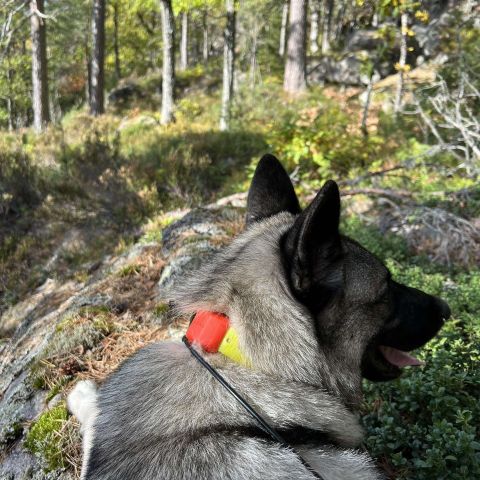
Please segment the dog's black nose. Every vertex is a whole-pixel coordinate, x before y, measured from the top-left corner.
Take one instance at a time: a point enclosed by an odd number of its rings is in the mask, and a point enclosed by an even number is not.
[[[439,298],[434,299],[436,300],[437,308],[440,314],[441,318],[445,321],[451,316],[451,311],[449,306],[446,302]]]

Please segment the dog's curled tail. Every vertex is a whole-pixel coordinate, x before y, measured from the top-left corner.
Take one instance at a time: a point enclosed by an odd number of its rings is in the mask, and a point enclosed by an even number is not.
[[[81,424],[83,429],[92,422],[97,413],[97,388],[94,382],[90,380],[82,381],[76,384],[74,388],[68,396],[67,401],[67,405],[70,412],[75,415]]]

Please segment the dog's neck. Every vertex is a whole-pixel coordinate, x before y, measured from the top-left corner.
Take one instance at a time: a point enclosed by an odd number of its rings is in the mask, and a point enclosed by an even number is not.
[[[293,218],[289,213],[278,215],[251,228],[239,237],[210,263],[204,267],[173,293],[174,300],[182,311],[191,313],[200,310],[216,311],[226,314],[237,333],[240,348],[251,361],[253,370],[273,376],[322,387],[350,407],[357,408],[361,399],[361,384],[360,365],[342,361],[333,354],[320,349],[314,326],[314,321],[309,311],[295,299],[290,290],[279,253],[280,238]],[[351,369],[346,368],[345,364],[351,364]]]

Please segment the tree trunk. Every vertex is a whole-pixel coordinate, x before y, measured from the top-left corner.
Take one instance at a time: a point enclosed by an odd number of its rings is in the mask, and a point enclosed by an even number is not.
[[[224,131],[229,129],[231,100],[233,95],[234,67],[235,53],[235,25],[236,19],[235,0],[225,0],[226,10],[226,26],[224,32],[224,54],[223,77],[223,82],[222,103],[220,123],[220,130]]]
[[[161,0],[163,51],[162,89],[161,124],[165,125],[173,121],[174,117],[173,113],[174,105],[175,62],[174,39],[175,26],[171,0]]]
[[[118,38],[119,26],[119,8],[118,1],[115,1],[113,5],[113,10],[114,32],[114,46],[115,68],[115,75],[117,83],[121,77],[121,67],[119,51],[119,42]]]
[[[250,86],[253,91],[255,85],[257,73],[257,59],[258,37],[259,29],[257,24],[257,20],[255,17],[252,35],[252,45],[251,49],[250,68]]]
[[[188,22],[189,20],[187,12],[182,12],[181,19],[181,34],[180,57],[180,70],[186,70],[188,66]]]
[[[287,45],[287,56],[284,75],[284,91],[295,94],[303,91],[306,87],[306,27],[307,5],[306,0],[290,0],[289,31]]]
[[[404,86],[404,78],[406,66],[407,50],[407,42],[408,20],[408,15],[405,11],[401,15],[401,37],[400,52],[400,56],[398,64],[398,79],[395,100],[394,107],[394,111],[396,115],[401,111],[402,105]]]
[[[317,0],[309,0],[310,12],[310,53],[315,54],[319,51],[318,38],[318,26],[319,18],[318,5]]]
[[[208,11],[204,10],[203,15],[203,46],[202,50],[203,58],[204,62],[207,62],[209,57],[209,41],[207,16],[207,12]]]
[[[8,56],[6,64],[7,70],[6,74],[7,78],[8,90],[8,95],[6,99],[7,106],[8,120],[8,130],[12,132],[15,128],[15,118],[13,97],[12,86],[13,79],[12,70],[10,67],[10,60],[8,50],[7,51],[7,56]]]
[[[368,135],[368,130],[367,126],[368,116],[372,98],[373,89],[374,81],[374,77],[375,73],[373,69],[370,75],[369,81],[366,92],[366,97],[362,116],[361,127],[361,131],[366,138]]]
[[[91,86],[90,113],[95,116],[100,115],[104,113],[104,65],[105,43],[105,0],[93,0],[93,7],[92,30],[92,38],[93,44],[92,48],[91,71]]]
[[[332,18],[334,6],[334,0],[324,0],[323,24],[322,33],[322,40],[321,49],[322,53],[326,53],[330,51],[331,46],[330,44],[331,34],[331,30]]]
[[[34,117],[33,123],[36,132],[41,132],[50,121],[48,93],[48,74],[46,40],[46,24],[45,19],[40,17],[38,13],[44,14],[44,0],[30,0],[31,20],[32,61],[32,101]]]
[[[287,34],[287,24],[288,20],[289,2],[288,0],[285,0],[283,5],[282,12],[281,28],[280,33],[279,50],[279,54],[282,58],[285,53],[286,40]]]

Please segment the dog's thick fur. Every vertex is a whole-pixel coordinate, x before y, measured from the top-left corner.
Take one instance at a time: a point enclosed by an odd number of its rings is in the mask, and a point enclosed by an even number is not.
[[[206,356],[221,373],[325,479],[360,480],[381,478],[368,456],[356,450],[362,440],[362,431],[356,413],[361,397],[362,375],[375,381],[395,378],[402,372],[382,355],[378,346],[383,345],[408,351],[423,345],[435,334],[449,315],[448,306],[439,299],[394,282],[385,266],[374,256],[352,240],[339,234],[340,199],[337,184],[328,181],[310,205],[302,212],[287,174],[275,158],[267,155],[260,161],[249,192],[246,231],[174,294],[176,302],[185,313],[206,310],[226,313],[238,334],[241,349],[251,361],[252,368],[243,367],[218,354]],[[239,405],[192,356],[183,344],[161,342],[143,349],[125,362],[96,392],[90,384],[80,383],[69,397],[69,407],[79,418],[84,428],[84,457],[82,478],[90,480],[211,479],[310,479],[314,478],[294,452],[275,443],[265,435]]]

